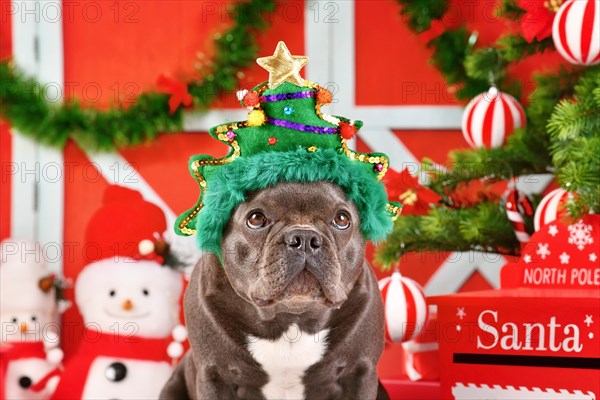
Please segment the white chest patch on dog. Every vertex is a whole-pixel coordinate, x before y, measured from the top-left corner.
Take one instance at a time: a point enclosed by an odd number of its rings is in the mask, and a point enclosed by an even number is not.
[[[302,382],[303,375],[308,368],[320,360],[327,349],[327,337],[330,330],[323,330],[315,334],[310,334],[301,331],[297,325],[293,324],[279,339],[272,341],[248,336],[248,349],[255,359],[269,376],[269,381],[262,389],[263,395],[269,400],[299,400],[304,399],[304,386]]]

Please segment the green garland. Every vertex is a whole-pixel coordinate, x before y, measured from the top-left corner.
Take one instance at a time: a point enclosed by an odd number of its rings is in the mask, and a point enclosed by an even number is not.
[[[472,206],[455,204],[456,192],[475,179],[490,183],[526,174],[554,172],[563,188],[577,192],[574,200],[569,205],[570,214],[575,218],[589,211],[600,212],[600,95],[600,66],[586,68],[571,66],[555,75],[535,75],[536,89],[529,98],[529,104],[526,108],[527,126],[516,131],[502,148],[454,151],[449,154],[450,170],[440,172],[429,159],[423,161],[422,167],[433,179],[428,186],[442,197],[441,204],[434,206],[426,216],[405,216],[398,219],[388,240],[378,249],[377,261],[385,267],[392,265],[405,253],[411,251],[465,251],[470,250],[519,255],[521,246],[517,240],[502,201],[486,199]],[[446,31],[426,44],[433,49],[432,63],[437,67],[448,82],[459,85],[458,99],[469,99],[488,89],[490,76],[501,91],[520,97],[520,85],[510,79],[506,72],[508,66],[527,57],[553,48],[552,38],[527,43],[521,36],[508,35],[501,37],[493,46],[475,49],[476,36],[462,27]],[[408,25],[417,33],[427,31],[435,19],[441,19],[448,4],[448,0],[397,0],[403,7],[402,13],[408,16]],[[502,16],[517,20],[525,13],[513,0],[503,0]],[[532,222],[530,217],[525,223],[531,228]],[[533,198],[534,207],[540,198]]]
[[[107,150],[134,145],[155,139],[158,134],[181,131],[183,118],[182,107],[170,114],[168,103],[170,94],[151,92],[142,93],[133,105],[125,108],[121,105],[106,111],[85,107],[76,101],[63,104],[52,104],[46,101],[42,85],[22,74],[10,61],[4,60],[0,64],[0,115],[11,123],[19,132],[47,145],[62,148],[70,138],[75,140],[82,149]],[[220,94],[234,90],[241,70],[251,65],[258,55],[256,32],[269,26],[265,13],[274,11],[275,0],[250,0],[236,5],[231,14],[233,25],[221,34],[215,36],[215,56],[202,74],[202,79],[188,83],[187,88],[193,99],[193,106],[198,109],[206,109]]]

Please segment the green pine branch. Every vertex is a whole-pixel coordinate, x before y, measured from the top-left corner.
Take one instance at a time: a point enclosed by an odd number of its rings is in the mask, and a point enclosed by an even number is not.
[[[491,201],[479,202],[474,207],[454,208],[439,206],[431,209],[427,215],[423,216],[408,215],[400,217],[396,222],[392,232],[384,244],[379,247],[376,256],[376,261],[384,267],[388,267],[395,263],[404,253],[418,251],[476,251],[498,253],[510,255],[518,255],[520,251],[520,244],[516,238],[511,224],[507,217],[502,205]]]
[[[447,12],[449,1],[447,0],[396,0],[401,6],[400,14],[407,18],[407,22],[410,28],[419,34],[429,29],[433,20],[442,18],[442,16]]]
[[[22,74],[10,61],[1,61],[0,66],[0,116],[8,120],[19,132],[47,145],[62,148],[70,138],[74,140],[83,148],[97,150],[112,150],[153,140],[158,134],[182,131],[182,108],[171,114],[168,105],[169,95],[152,92],[142,93],[131,106],[117,105],[106,111],[86,107],[75,101],[63,104],[47,102],[43,86]],[[219,95],[235,89],[239,75],[243,69],[253,64],[258,52],[256,32],[269,26],[266,14],[275,8],[275,0],[252,0],[236,3],[231,14],[233,25],[214,39],[216,49],[214,58],[203,71],[202,79],[189,83],[188,90],[193,97],[195,109],[206,110]]]
[[[572,217],[578,217],[591,211],[596,213],[600,213],[600,66],[587,68],[575,86],[573,96],[558,103],[548,121],[547,127],[552,143],[550,147],[553,165],[556,169],[556,175],[561,186],[567,190],[576,193],[569,205],[569,211]]]

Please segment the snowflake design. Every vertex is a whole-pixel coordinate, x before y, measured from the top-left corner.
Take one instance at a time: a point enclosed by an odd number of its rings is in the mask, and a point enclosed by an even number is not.
[[[568,243],[576,245],[579,250],[583,250],[585,246],[594,242],[594,240],[591,234],[592,230],[592,225],[584,224],[582,219],[575,224],[568,226],[569,234]]]
[[[545,260],[546,257],[551,254],[551,253],[548,247],[549,247],[549,244],[547,243],[538,243],[538,248],[536,252],[542,259],[543,260]]]
[[[570,256],[565,252],[564,252],[559,256],[561,264],[569,264],[570,258]]]
[[[550,225],[548,231],[551,236],[554,237],[559,233],[558,229],[556,225]]]

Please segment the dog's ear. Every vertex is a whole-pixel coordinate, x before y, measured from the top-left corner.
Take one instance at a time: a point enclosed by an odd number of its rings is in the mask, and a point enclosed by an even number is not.
[[[218,257],[211,253],[205,253],[201,258],[198,264],[195,268],[203,270],[204,274],[197,274],[199,280],[201,276],[200,285],[204,294],[208,296],[218,293],[218,286],[224,281],[221,276],[221,274],[225,274],[224,270]]]

